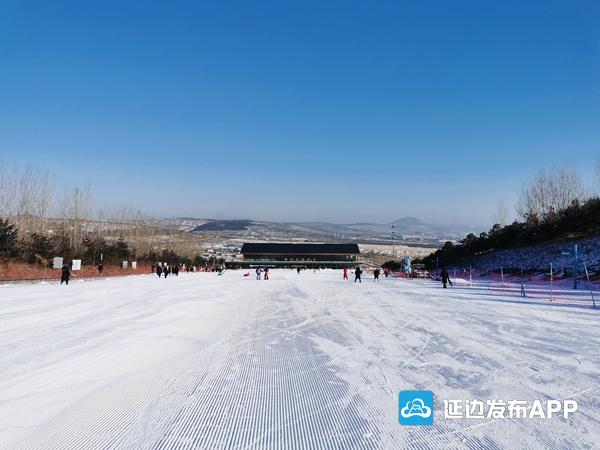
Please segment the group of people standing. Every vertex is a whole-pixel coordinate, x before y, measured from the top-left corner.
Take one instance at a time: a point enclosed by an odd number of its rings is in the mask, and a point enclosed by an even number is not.
[[[263,269],[259,267],[255,270],[256,275],[256,279],[259,280],[263,279],[265,280],[269,280],[269,269],[270,268],[266,267]],[[263,276],[264,273],[264,278]]]
[[[169,266],[168,264],[164,263],[160,264],[156,264],[156,266],[153,266],[153,271],[157,274],[159,278],[164,274],[164,278],[166,279],[167,278],[169,274],[174,274],[172,275],[178,276],[180,269],[180,265]]]
[[[361,276],[363,272],[361,268],[357,266],[354,271],[355,278],[354,282],[358,282],[362,283],[362,281]],[[349,267],[344,267],[343,270],[343,278],[344,280],[348,280],[349,271]]]
[[[163,274],[165,279],[171,274],[178,276],[179,272],[184,272],[188,273],[193,272],[217,272],[218,276],[223,274],[223,267],[207,268],[199,267],[192,265],[180,264],[170,265],[166,263],[159,263],[151,266],[152,272],[157,274],[160,278]]]

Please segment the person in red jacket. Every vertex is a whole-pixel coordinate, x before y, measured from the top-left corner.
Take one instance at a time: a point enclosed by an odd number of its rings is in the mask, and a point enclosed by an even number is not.
[[[343,279],[346,280],[348,279],[348,267],[344,267],[343,270]]]

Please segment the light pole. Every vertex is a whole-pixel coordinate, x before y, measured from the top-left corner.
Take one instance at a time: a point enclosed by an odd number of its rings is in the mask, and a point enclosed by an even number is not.
[[[577,244],[573,244],[573,248],[572,252],[562,252],[562,255],[566,256],[571,255],[573,256],[573,289],[577,289],[578,287],[577,273],[577,269],[578,249]]]
[[[392,260],[395,261],[395,240],[396,234],[395,229],[396,225],[394,224],[392,224],[392,230],[391,234],[392,244],[393,257]]]
[[[577,267],[578,251],[577,244],[574,244],[573,249],[573,261],[574,285],[574,289],[578,289],[577,271]]]

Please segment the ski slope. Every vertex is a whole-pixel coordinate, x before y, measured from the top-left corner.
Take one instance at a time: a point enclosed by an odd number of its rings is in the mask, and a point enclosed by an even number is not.
[[[494,292],[464,288],[444,289],[425,281],[385,279],[378,284],[367,278],[360,284],[342,280],[340,271],[296,272],[273,270],[269,281],[258,281],[234,271],[224,274],[184,274],[164,280],[151,275],[73,282],[68,286],[45,284],[0,285],[0,449],[196,449],[441,448],[498,449],[539,448],[600,448],[600,313],[587,308],[526,302]],[[441,399],[577,399],[580,409],[567,419],[444,419]],[[431,389],[436,397],[434,425],[426,427],[405,427],[398,423],[398,392],[407,389]]]

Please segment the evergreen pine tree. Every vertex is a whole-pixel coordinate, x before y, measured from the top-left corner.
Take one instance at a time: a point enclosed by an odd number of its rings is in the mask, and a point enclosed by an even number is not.
[[[9,223],[7,219],[0,218],[0,255],[6,258],[12,256],[17,250],[17,235],[18,231],[15,225]]]

